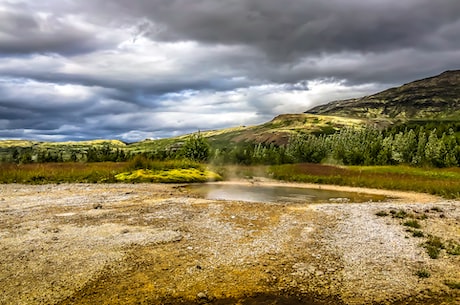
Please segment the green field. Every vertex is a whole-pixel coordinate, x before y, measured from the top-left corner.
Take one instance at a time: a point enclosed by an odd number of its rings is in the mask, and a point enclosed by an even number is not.
[[[314,183],[342,185],[357,187],[365,187],[383,189],[420,192],[441,196],[447,198],[460,198],[460,168],[418,168],[406,166],[333,166],[314,164],[288,164],[268,167],[268,172],[269,176],[279,180]]]
[[[107,183],[126,182],[130,183],[139,182],[182,183],[203,182],[221,180],[221,176],[208,170],[206,165],[185,160],[180,160],[157,162],[137,158],[130,162],[103,162],[83,163],[79,162],[16,164],[6,163],[0,164],[0,183],[14,183],[35,184],[58,183]]]
[[[291,164],[271,166],[240,166],[236,165],[222,166],[215,166],[183,160],[165,161],[151,161],[138,158],[130,162],[108,162],[86,163],[74,162],[34,164],[0,164],[0,183],[17,183],[34,184],[57,183],[109,183],[130,182],[189,183],[236,179],[249,179],[255,177],[262,177],[285,181],[326,184],[394,190],[419,192],[437,195],[447,198],[460,198],[460,168],[417,168],[406,166],[338,166],[314,164]]]

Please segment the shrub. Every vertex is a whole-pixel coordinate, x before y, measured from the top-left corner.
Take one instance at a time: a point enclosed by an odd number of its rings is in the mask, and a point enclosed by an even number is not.
[[[424,237],[424,233],[423,232],[419,230],[416,230],[412,232],[412,236],[415,237]]]
[[[404,221],[403,225],[409,227],[417,229],[421,228],[421,226],[418,222],[417,220],[409,220],[405,222]]]
[[[385,217],[389,215],[386,211],[379,211],[374,215],[381,217]]]
[[[419,278],[428,278],[432,275],[426,270],[425,269],[421,270],[416,271],[415,275],[416,274]]]
[[[449,288],[454,289],[460,289],[460,282],[446,281],[444,282]]]
[[[446,252],[451,255],[460,255],[460,244],[457,243],[453,241],[449,241],[446,247]]]
[[[190,136],[181,148],[181,155],[186,158],[193,161],[202,162],[209,160],[210,151],[210,147],[207,141],[202,137],[200,133],[198,133]]]
[[[430,258],[434,259],[438,258],[442,249],[444,249],[444,245],[439,237],[435,236],[429,236],[428,240],[425,242],[424,246]]]
[[[393,218],[397,218],[402,219],[406,218],[408,216],[407,212],[403,211],[405,210],[401,210],[395,211],[396,210],[391,210],[390,213],[391,213]]]

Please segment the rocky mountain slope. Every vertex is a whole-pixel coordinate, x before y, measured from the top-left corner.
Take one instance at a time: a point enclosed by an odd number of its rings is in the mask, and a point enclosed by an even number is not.
[[[330,115],[344,117],[379,119],[406,120],[417,120],[421,119],[438,120],[460,120],[460,70],[447,71],[439,75],[419,80],[372,95],[359,98],[336,101],[310,109],[305,113],[321,115]]]

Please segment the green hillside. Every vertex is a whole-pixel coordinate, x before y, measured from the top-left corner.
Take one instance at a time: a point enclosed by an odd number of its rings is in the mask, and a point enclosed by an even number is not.
[[[337,101],[313,108],[305,112],[310,114],[327,115],[356,118],[379,119],[389,119],[395,121],[425,120],[460,121],[460,70],[455,71],[447,71],[437,76],[419,80],[372,95],[360,98]]]

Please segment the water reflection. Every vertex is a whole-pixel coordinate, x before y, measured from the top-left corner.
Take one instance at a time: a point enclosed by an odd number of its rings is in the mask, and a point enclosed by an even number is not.
[[[388,199],[384,196],[350,192],[335,191],[316,189],[301,188],[295,187],[273,186],[242,185],[236,184],[203,184],[201,185],[193,185],[189,186],[189,190],[204,198],[214,200],[223,200],[253,202],[278,203],[282,202],[293,203],[341,203],[354,202],[354,203],[382,201]]]

